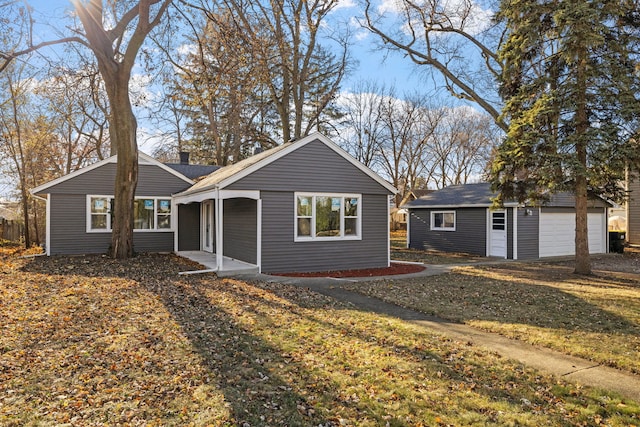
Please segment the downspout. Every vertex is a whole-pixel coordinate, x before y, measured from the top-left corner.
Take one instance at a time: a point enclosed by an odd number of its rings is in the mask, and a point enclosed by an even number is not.
[[[171,200],[171,213],[172,211],[171,220],[171,225],[173,229],[174,235],[174,253],[177,253],[179,250],[179,237],[178,233],[179,227],[178,204],[176,204],[174,199],[172,195]]]
[[[215,238],[216,244],[216,263],[218,271],[222,271],[223,269],[223,202],[220,198],[220,190],[218,186],[216,186],[215,215],[215,226],[216,234]]]

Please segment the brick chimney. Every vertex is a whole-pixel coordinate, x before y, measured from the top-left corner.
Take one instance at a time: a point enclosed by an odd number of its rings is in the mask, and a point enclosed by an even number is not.
[[[189,163],[189,158],[190,154],[189,152],[181,151],[179,154],[180,160],[180,164],[184,165],[188,165]]]

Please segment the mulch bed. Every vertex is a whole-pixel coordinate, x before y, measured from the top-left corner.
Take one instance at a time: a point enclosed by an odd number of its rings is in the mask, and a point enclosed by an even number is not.
[[[318,272],[302,273],[293,272],[289,273],[272,273],[271,275],[277,276],[296,277],[328,277],[337,278],[360,277],[369,277],[386,276],[406,274],[421,272],[426,268],[424,265],[415,264],[397,263],[392,262],[390,267],[382,268],[362,269]]]

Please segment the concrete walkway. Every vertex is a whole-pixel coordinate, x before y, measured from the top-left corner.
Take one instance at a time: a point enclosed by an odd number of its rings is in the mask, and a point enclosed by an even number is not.
[[[340,285],[355,281],[371,281],[372,278],[357,279],[307,278],[298,278],[261,275],[255,275],[250,278],[270,282],[279,282],[304,287],[316,292],[353,304],[356,308],[395,317],[445,335],[455,340],[468,342],[547,373],[556,375],[574,383],[616,392],[629,399],[640,402],[640,376],[597,364],[591,361],[563,354],[556,351],[531,345],[521,341],[510,339],[494,333],[487,332],[459,323],[455,323],[392,304],[345,289]],[[455,265],[430,266],[424,272],[408,275],[386,278],[423,277],[444,273],[451,270]],[[374,279],[384,279],[379,277]]]

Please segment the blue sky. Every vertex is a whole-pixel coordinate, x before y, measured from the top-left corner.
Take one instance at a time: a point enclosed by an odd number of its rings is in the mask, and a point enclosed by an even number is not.
[[[432,94],[443,103],[454,104],[454,99],[440,90],[436,96],[433,80],[427,77],[425,72],[420,72],[410,59],[396,53],[388,53],[378,47],[378,41],[374,35],[357,25],[357,20],[362,16],[362,9],[356,4],[356,0],[341,0],[340,6],[331,14],[328,25],[348,27],[352,34],[351,56],[358,62],[352,72],[343,83],[343,91],[351,93],[360,81],[370,81],[387,87],[394,86],[399,96],[408,93]],[[57,38],[56,29],[69,22],[69,19],[62,20],[71,8],[70,0],[29,0],[34,9],[34,20],[39,23],[34,39],[35,42]],[[395,6],[395,0],[381,0],[378,7],[393,15]],[[149,153],[153,148],[153,139],[139,138],[139,143],[141,150]],[[43,50],[42,55],[60,55],[61,49],[57,48]],[[446,0],[445,2],[452,7],[464,0]],[[144,123],[140,123],[141,132],[145,132]],[[0,196],[3,192],[3,185],[0,181]]]

